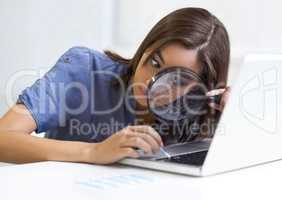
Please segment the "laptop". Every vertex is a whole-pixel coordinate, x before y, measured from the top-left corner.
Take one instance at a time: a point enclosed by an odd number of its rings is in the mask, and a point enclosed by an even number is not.
[[[158,153],[148,157],[144,156],[138,159],[126,158],[118,162],[121,164],[150,169],[181,174],[193,176],[207,176],[235,170],[257,165],[282,159],[282,53],[276,54],[250,54],[245,57],[236,81],[232,86],[229,99],[222,114],[212,139],[206,139],[199,141],[190,142],[166,146]]]

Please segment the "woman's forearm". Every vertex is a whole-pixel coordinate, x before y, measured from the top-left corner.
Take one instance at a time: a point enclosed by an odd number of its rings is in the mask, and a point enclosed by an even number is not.
[[[17,133],[0,133],[0,162],[21,163],[25,163],[43,161],[58,161],[81,162],[87,162],[88,158],[88,151],[90,145],[94,146],[95,144],[80,142],[62,141],[43,138],[32,136],[27,134]]]

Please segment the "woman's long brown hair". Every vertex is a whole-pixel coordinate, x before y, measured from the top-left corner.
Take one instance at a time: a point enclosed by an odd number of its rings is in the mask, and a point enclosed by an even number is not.
[[[132,58],[128,59],[124,58],[117,54],[110,51],[105,51],[105,54],[109,56],[113,60],[126,65],[128,68],[127,73],[122,78],[126,84],[134,74],[141,58],[145,51],[149,49],[152,49],[150,57],[161,48],[168,43],[177,41],[184,45],[188,49],[197,50],[198,61],[201,63],[202,69],[202,75],[204,78],[207,89],[209,90],[226,86],[229,66],[230,54],[230,44],[228,34],[224,26],[219,19],[206,10],[201,8],[195,8],[189,7],[176,10],[172,12],[160,20],[151,30],[147,35]]]

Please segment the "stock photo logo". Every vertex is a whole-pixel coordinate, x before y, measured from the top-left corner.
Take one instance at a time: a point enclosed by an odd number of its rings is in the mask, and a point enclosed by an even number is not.
[[[279,73],[277,67],[272,67],[267,70],[252,77],[242,86],[239,96],[239,108],[244,117],[251,123],[258,128],[263,130],[268,133],[273,134],[277,133],[278,129],[278,109],[279,111],[278,102],[278,89]]]

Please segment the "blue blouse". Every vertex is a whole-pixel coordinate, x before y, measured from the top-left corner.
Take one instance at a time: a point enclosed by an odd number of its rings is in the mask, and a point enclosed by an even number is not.
[[[36,133],[46,132],[45,137],[62,140],[93,142],[100,142],[122,128],[134,123],[135,115],[133,111],[135,107],[135,101],[132,95],[132,90],[121,84],[114,86],[112,81],[117,81],[122,74],[127,73],[128,67],[112,60],[106,54],[84,47],[73,47],[61,56],[53,68],[46,73],[43,77],[39,79],[31,86],[26,88],[18,97],[17,103],[24,104],[31,114],[37,124]]]

